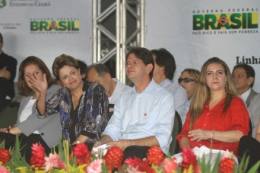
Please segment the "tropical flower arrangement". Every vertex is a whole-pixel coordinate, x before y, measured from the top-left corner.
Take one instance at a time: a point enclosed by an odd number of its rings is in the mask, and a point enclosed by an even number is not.
[[[114,172],[129,173],[245,173],[248,159],[243,159],[240,165],[237,164],[236,157],[231,153],[227,151],[223,151],[218,154],[215,152],[213,157],[211,151],[205,155],[201,152],[201,148],[193,149],[185,149],[179,154],[172,157],[166,156],[158,146],[150,147],[147,153],[147,157],[143,159],[137,158],[129,158],[124,160],[124,156],[123,151],[119,148],[114,146],[109,148],[105,154],[100,151],[95,154],[91,154],[86,144],[78,144],[70,148],[69,143],[65,140],[58,148],[59,152],[53,151],[47,157],[45,154],[44,147],[40,144],[32,144],[32,153],[30,163],[27,163],[21,156],[19,152],[19,143],[12,151],[0,148],[0,173],[42,173],[46,172],[51,173],[110,173]],[[260,166],[260,161],[247,172],[249,173],[257,173],[257,170]]]

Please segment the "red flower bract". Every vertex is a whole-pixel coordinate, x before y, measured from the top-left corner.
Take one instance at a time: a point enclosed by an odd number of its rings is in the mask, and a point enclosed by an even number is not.
[[[110,169],[108,170],[113,170],[114,168],[118,168],[120,167],[123,160],[123,152],[119,147],[113,146],[110,148],[109,149],[104,157],[105,162],[107,166]]]
[[[138,166],[143,160],[139,158],[135,157],[136,158],[129,158],[124,161],[125,164],[126,162],[126,164],[135,168],[139,167]]]
[[[10,153],[9,150],[5,149],[0,149],[0,162],[3,162],[1,163],[5,165],[9,160],[11,156],[10,157]]]
[[[148,161],[146,159],[145,161],[139,158],[130,158],[126,159],[124,163],[125,163],[129,166],[133,167],[139,171],[142,172],[151,173],[155,173],[155,172],[149,165]]]
[[[45,160],[45,151],[44,147],[40,144],[33,144],[31,147],[32,153],[30,161],[30,164],[35,167],[38,167],[39,168],[44,166]]]
[[[89,163],[91,158],[91,154],[89,150],[87,145],[83,143],[79,144],[77,144],[73,149],[73,154],[76,158],[77,162],[78,165],[83,164],[87,164]]]
[[[0,173],[10,173],[10,171],[5,167],[0,165]]]
[[[192,165],[195,167],[196,167],[196,161],[197,163],[196,158],[196,157],[192,150],[193,149],[188,148],[184,148],[182,151],[183,160],[182,165],[184,168],[188,168],[191,164]]]
[[[173,173],[171,172],[176,171],[178,165],[177,164],[175,159],[165,158],[161,164],[163,169],[165,173]]]
[[[229,158],[223,158],[220,162],[220,164],[219,173],[233,173],[234,168],[235,164],[235,161],[233,159]]]
[[[165,156],[160,147],[156,146],[152,146],[148,151],[147,154],[147,158],[149,163],[152,164],[158,165],[164,160]]]

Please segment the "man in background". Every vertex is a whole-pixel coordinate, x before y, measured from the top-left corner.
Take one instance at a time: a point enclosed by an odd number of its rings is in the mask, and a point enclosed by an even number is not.
[[[90,66],[88,70],[87,76],[87,80],[91,82],[96,82],[103,86],[105,88],[107,96],[109,97],[109,103],[111,104],[115,104],[118,100],[123,92],[126,92],[130,87],[113,78],[109,70],[106,65],[102,64],[95,64],[91,66]]]
[[[0,111],[2,111],[11,101],[15,95],[14,86],[14,81],[16,73],[17,60],[14,58],[6,54],[2,51],[3,45],[4,43],[2,34],[0,32]]]
[[[188,102],[188,97],[185,90],[176,82],[173,81],[175,70],[176,72],[176,65],[174,57],[169,51],[163,48],[159,48],[161,49],[155,49],[151,50],[153,56],[154,62],[153,80],[158,84],[167,90],[173,95],[174,99],[175,109],[178,113],[182,119],[182,123],[184,123],[186,115],[186,106]]]
[[[255,72],[252,66],[245,64],[239,64],[234,67],[232,74],[234,80],[235,86],[240,96],[244,101],[247,106],[248,109],[250,114],[251,124],[252,130],[251,132],[253,137],[257,136],[256,135],[256,128],[258,124],[260,121],[260,103],[259,105],[260,99],[260,94],[256,92],[253,88],[255,79]]]
[[[123,93],[128,91],[130,87],[113,78],[109,70],[106,65],[102,64],[94,64],[89,67],[87,75],[87,80],[90,82],[96,82],[98,83],[105,88],[106,94],[108,96],[109,102],[109,112],[110,118],[112,115],[114,110],[114,106],[117,101],[118,103],[118,101]]]

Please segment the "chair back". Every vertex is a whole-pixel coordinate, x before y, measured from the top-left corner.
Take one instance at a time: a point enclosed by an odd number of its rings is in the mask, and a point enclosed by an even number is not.
[[[169,151],[171,155],[175,154],[179,152],[180,152],[180,148],[177,140],[176,139],[177,134],[181,132],[182,126],[182,121],[180,116],[178,112],[176,111],[175,110],[174,125],[172,131],[172,142],[171,142]]]
[[[0,128],[4,128],[14,125],[12,124],[16,124],[17,120],[17,115],[19,107],[19,103],[17,102],[11,102],[8,106],[1,111],[0,112]]]

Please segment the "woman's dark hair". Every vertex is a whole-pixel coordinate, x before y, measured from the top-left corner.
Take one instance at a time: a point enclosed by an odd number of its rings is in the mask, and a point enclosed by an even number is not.
[[[51,74],[48,68],[44,62],[39,58],[34,56],[29,56],[21,62],[19,69],[18,84],[18,89],[20,94],[24,96],[29,96],[33,94],[33,92],[31,88],[29,88],[25,80],[25,75],[24,71],[26,67],[27,66],[32,64],[38,66],[41,71],[46,74],[46,77],[48,85],[49,87],[53,82],[53,78],[52,80]]]
[[[55,58],[54,62],[52,66],[52,70],[54,75],[57,80],[59,80],[59,70],[65,66],[65,65],[75,67],[76,69],[80,69],[80,66],[78,60],[71,56],[69,55],[63,54]]]
[[[86,76],[88,68],[87,64],[83,61],[82,60],[78,60],[79,68],[80,66],[80,71],[81,75]]]

